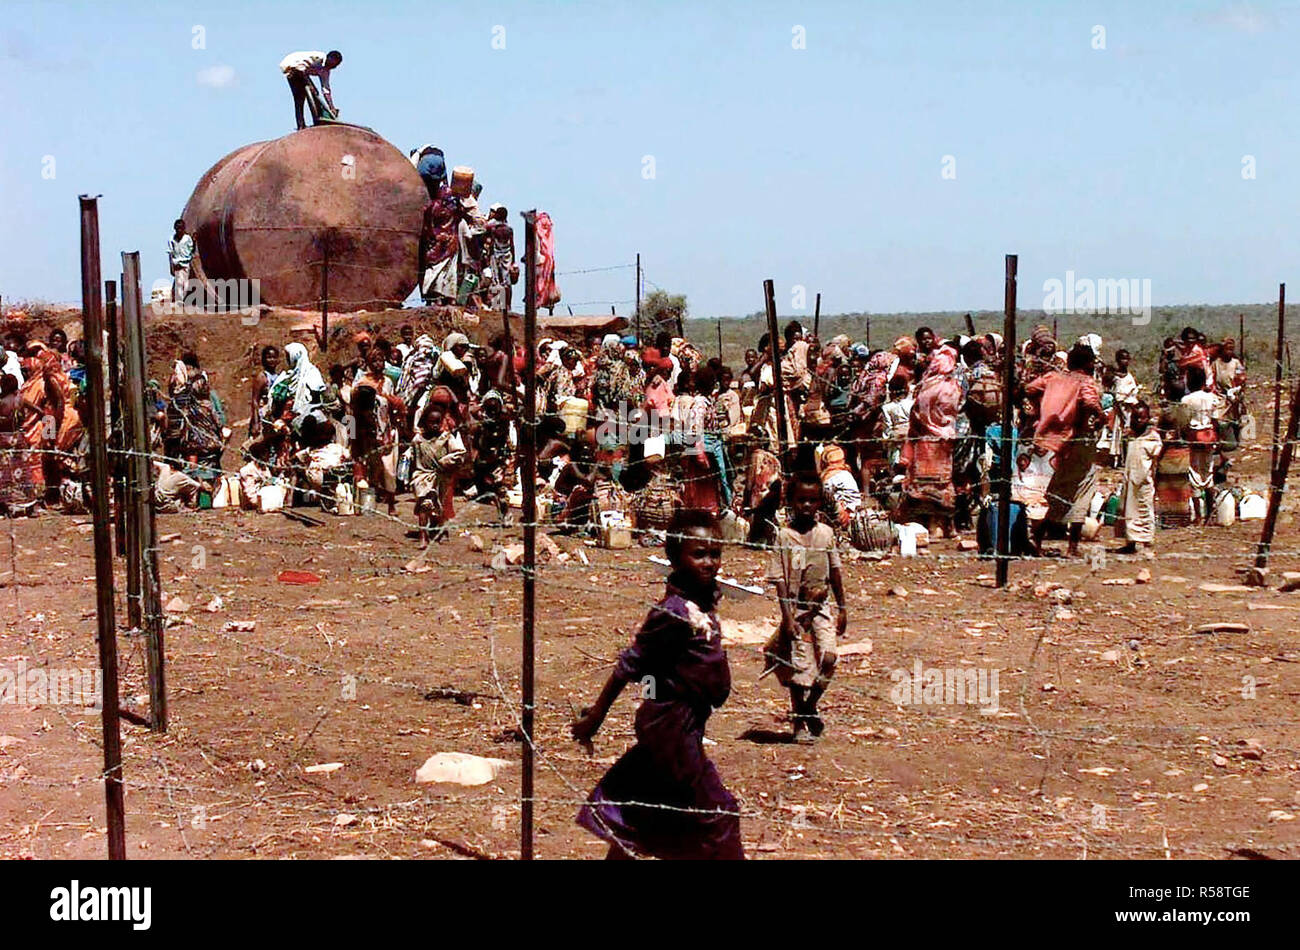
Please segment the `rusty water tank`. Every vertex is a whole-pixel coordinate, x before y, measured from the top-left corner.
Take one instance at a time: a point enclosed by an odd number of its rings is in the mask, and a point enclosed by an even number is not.
[[[181,214],[196,242],[199,278],[259,280],[260,302],[273,306],[312,309],[320,305],[324,262],[328,259],[328,297],[331,310],[346,311],[400,304],[416,286],[418,266],[418,243],[427,191],[411,162],[395,146],[365,127],[333,123],[300,130],[274,140],[250,144],[225,156],[203,175]]]

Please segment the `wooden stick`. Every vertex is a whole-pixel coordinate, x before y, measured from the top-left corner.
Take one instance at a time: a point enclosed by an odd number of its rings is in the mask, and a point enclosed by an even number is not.
[[[778,455],[783,472],[786,466],[787,442],[787,428],[784,386],[781,369],[782,362],[776,308],[774,296],[774,284],[772,279],[766,279],[764,283],[765,305],[768,327],[774,386],[774,396],[778,428],[777,437]]]
[[[525,224],[526,288],[524,323],[526,366],[524,407],[520,417],[523,422],[520,443],[522,455],[522,471],[521,475],[524,553],[522,567],[522,605],[521,726],[523,733],[521,797],[521,859],[533,860],[534,755],[533,750],[535,653],[535,615],[537,432],[536,403],[536,251],[535,210],[523,213]]]
[[[1272,431],[1272,443],[1270,461],[1270,473],[1275,472],[1278,464],[1279,456],[1280,423],[1281,413],[1281,397],[1283,377],[1283,358],[1285,323],[1285,283],[1280,283],[1279,288],[1279,296],[1277,322],[1277,339],[1275,353],[1275,376],[1274,413]]]
[[[327,354],[329,337],[328,336],[328,309],[329,293],[328,288],[329,266],[329,242],[327,237],[323,243],[323,255],[321,275],[321,315],[320,350],[322,355]]]
[[[1292,399],[1290,417],[1287,428],[1286,440],[1282,448],[1276,465],[1271,473],[1270,496],[1268,508],[1256,554],[1255,567],[1261,569],[1266,567],[1275,530],[1282,496],[1284,492],[1297,436],[1300,432],[1300,384],[1298,384]]]
[[[134,494],[134,515],[141,559],[141,595],[140,615],[145,638],[145,657],[152,727],[155,732],[167,732],[163,621],[153,496],[153,476],[144,388],[147,375],[141,297],[139,252],[123,252],[123,314],[126,361],[125,380],[130,408],[135,416],[132,451]]]
[[[117,309],[117,282],[109,280],[104,282],[105,323],[108,335],[108,346],[106,358],[108,365],[108,397],[110,422],[108,434],[109,456],[109,468],[112,481],[113,511],[115,549],[117,556],[124,556],[126,549],[124,490],[124,481],[122,477],[121,400],[120,345]]]
[[[813,332],[813,337],[820,342],[820,309],[821,294],[817,292],[815,300],[814,325]]]
[[[89,438],[96,584],[97,634],[102,675],[102,711],[107,838],[109,860],[126,859],[124,797],[122,777],[119,694],[111,534],[107,440],[104,425],[105,390],[103,364],[103,316],[101,312],[100,253],[97,198],[82,195],[79,200],[81,212],[81,263],[84,341],[90,412],[86,421]]]
[[[1004,332],[1003,400],[1000,439],[998,475],[999,479],[998,514],[996,541],[996,587],[1006,587],[1009,572],[1012,460],[1012,428],[1014,416],[1013,388],[1015,383],[1016,311],[1018,255],[1007,254],[1005,260],[1004,303]]]

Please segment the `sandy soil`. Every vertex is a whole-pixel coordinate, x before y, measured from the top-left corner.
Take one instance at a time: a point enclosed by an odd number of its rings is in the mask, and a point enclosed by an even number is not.
[[[829,730],[816,747],[789,746],[785,698],[763,670],[757,647],[777,611],[767,596],[723,601],[735,690],[709,724],[710,754],[742,804],[745,847],[755,857],[883,857],[1226,858],[1235,852],[1295,856],[1300,805],[1300,654],[1294,640],[1300,593],[1201,590],[1202,583],[1235,585],[1259,535],[1257,523],[1160,533],[1154,562],[1108,555],[1104,565],[1054,558],[1013,563],[1011,590],[992,589],[992,566],[940,540],[916,558],[848,563],[849,644],[823,705]],[[517,571],[493,572],[467,534],[479,534],[486,547],[518,537],[472,524],[489,513],[468,507],[463,529],[415,566],[409,500],[395,522],[381,516],[334,518],[316,529],[280,517],[227,510],[159,517],[165,594],[188,602],[166,632],[171,729],[164,736],[124,723],[128,853],[133,857],[510,857],[518,854],[520,581]],[[593,700],[614,658],[662,587],[648,549],[611,551],[556,537],[567,559],[542,566],[537,593],[537,854],[546,858],[603,856],[604,847],[573,824],[574,811],[606,766],[631,743],[632,699],[620,699],[589,757],[566,736],[575,709]],[[106,854],[99,714],[59,705],[0,705],[0,857],[102,857]],[[0,524],[1,666],[96,667],[91,527],[83,519],[55,516]],[[999,706],[896,703],[894,671],[911,672],[917,659],[927,668],[999,671]],[[501,758],[511,763],[486,786],[418,785],[413,776],[426,757],[447,750]],[[262,341],[231,337],[212,358],[231,405],[247,400],[237,359]],[[119,641],[126,703],[144,709],[143,652],[123,621]],[[1300,530],[1285,512],[1272,570],[1300,570]],[[726,554],[724,571],[747,581],[761,573],[760,555],[735,546]],[[1264,456],[1257,448],[1242,459],[1240,480],[1261,487]],[[316,573],[321,583],[296,587],[276,580],[287,567]],[[1196,633],[1211,620],[1248,624],[1246,633]],[[194,328],[150,342],[155,361]],[[228,622],[251,620],[253,632],[226,630]],[[117,601],[125,617],[120,564]],[[332,773],[306,769],[341,762]]]

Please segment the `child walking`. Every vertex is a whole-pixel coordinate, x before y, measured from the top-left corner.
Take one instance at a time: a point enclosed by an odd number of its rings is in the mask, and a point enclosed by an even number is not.
[[[796,473],[786,485],[786,501],[791,515],[789,524],[779,529],[766,575],[776,588],[781,611],[781,625],[766,646],[767,672],[775,672],[779,682],[790,690],[793,728],[792,742],[810,745],[825,730],[816,705],[830,683],[837,659],[837,636],[843,636],[848,626],[839,554],[833,529],[815,519],[822,502],[821,483],[814,472]],[[834,625],[827,600],[833,593],[838,615]]]
[[[730,692],[730,673],[716,608],[720,593],[716,580],[721,561],[721,540],[716,520],[709,512],[682,509],[670,521],[665,548],[672,565],[664,596],[650,611],[630,647],[623,651],[594,706],[572,724],[572,737],[588,746],[620,692],[629,682],[640,691],[642,700],[635,716],[636,744],[607,771],[577,815],[577,823],[610,844],[607,859],[635,858],[743,860],[737,800],[726,789],[703,747],[705,725],[712,711],[724,703]]]

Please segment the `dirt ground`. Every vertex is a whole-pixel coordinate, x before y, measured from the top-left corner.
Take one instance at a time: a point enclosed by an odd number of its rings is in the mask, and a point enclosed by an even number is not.
[[[1258,537],[1259,521],[1234,526],[1160,532],[1154,562],[1108,554],[1103,563],[1052,558],[1012,563],[1010,590],[992,588],[992,564],[939,540],[915,558],[853,559],[845,565],[851,625],[824,708],[827,734],[812,748],[787,744],[786,700],[771,677],[762,680],[759,646],[777,611],[770,596],[723,600],[734,692],[709,723],[710,755],[741,804],[744,844],[753,858],[1166,858],[1291,857],[1297,854],[1300,805],[1300,652],[1295,643],[1300,592],[1204,590],[1201,584],[1236,585]],[[519,535],[473,524],[490,512],[467,505],[460,530],[416,564],[409,499],[398,516],[331,517],[311,528],[282,517],[224,510],[158,517],[165,602],[178,596],[189,608],[171,613],[166,642],[170,729],[164,736],[123,723],[128,852],[131,857],[406,858],[518,856],[520,575],[492,570],[470,534],[489,548]],[[575,710],[590,703],[663,582],[645,547],[615,552],[556,537],[565,559],[547,561],[538,573],[536,854],[543,858],[601,858],[605,847],[572,822],[579,802],[632,739],[633,700],[624,693],[587,756],[566,733]],[[100,719],[92,709],[0,704],[0,858],[102,857],[106,854]],[[0,667],[97,667],[91,529],[85,518],[51,516],[0,523]],[[919,660],[925,668],[998,671],[997,709],[952,702],[912,704],[898,682]],[[437,752],[464,752],[508,761],[494,781],[474,787],[416,784],[416,769]],[[124,699],[136,711],[146,706],[142,643],[127,633],[120,564],[117,586]],[[1300,528],[1287,510],[1275,545],[1273,572],[1300,570]],[[723,573],[754,583],[764,567],[760,554],[731,545]],[[1237,479],[1262,488],[1266,452],[1244,451]],[[276,580],[285,568],[314,572],[321,583],[297,587]],[[1197,626],[1219,620],[1246,624],[1249,632],[1197,633]],[[257,621],[249,633],[226,628],[238,621]]]

